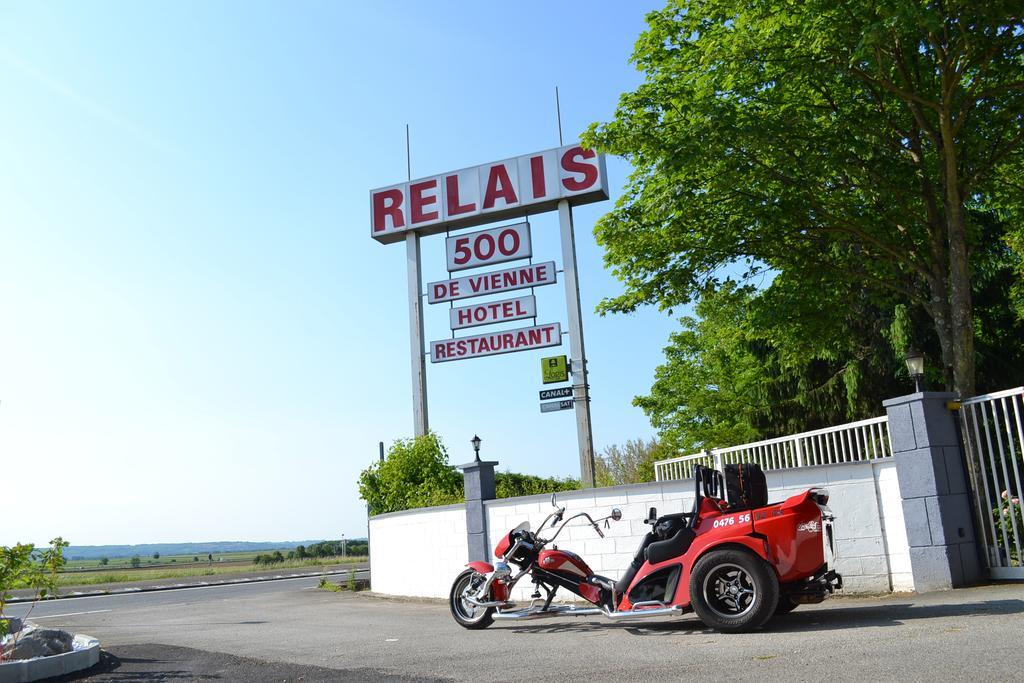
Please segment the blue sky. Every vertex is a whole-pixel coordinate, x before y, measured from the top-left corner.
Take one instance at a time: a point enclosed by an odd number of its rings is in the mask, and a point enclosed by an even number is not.
[[[0,490],[6,514],[0,524],[0,544],[63,536],[79,544],[365,536],[365,509],[355,489],[358,472],[376,458],[377,445],[412,433],[404,246],[379,244],[368,237],[368,189],[405,180],[405,123],[411,127],[414,178],[558,146],[553,90],[560,86],[565,140],[612,114],[619,95],[640,81],[628,58],[652,2],[411,3],[324,2],[0,3]],[[484,455],[509,470],[540,475],[579,475],[573,413],[539,414],[539,359],[545,351],[434,365],[428,368],[431,425],[447,443],[453,464],[471,459],[470,437],[481,435]],[[630,401],[648,389],[674,320],[654,310],[603,318],[592,314],[597,301],[620,291],[591,235],[594,222],[612,202],[579,207],[575,215],[597,448],[653,434],[647,419]],[[535,256],[561,261],[554,213],[532,219]],[[562,285],[537,289],[539,321],[566,321]],[[445,278],[443,235],[423,240],[424,280]],[[447,305],[426,307],[426,339],[448,337]],[[609,158],[610,185],[617,197],[629,170],[623,161]]]

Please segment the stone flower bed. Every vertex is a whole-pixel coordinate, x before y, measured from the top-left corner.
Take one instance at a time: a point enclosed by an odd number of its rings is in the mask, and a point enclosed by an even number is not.
[[[59,676],[89,668],[99,662],[100,645],[97,639],[81,634],[72,634],[63,630],[38,627],[32,624],[22,625],[21,620],[10,618],[8,622],[10,633],[2,639],[3,658],[0,662],[0,683],[24,683]]]

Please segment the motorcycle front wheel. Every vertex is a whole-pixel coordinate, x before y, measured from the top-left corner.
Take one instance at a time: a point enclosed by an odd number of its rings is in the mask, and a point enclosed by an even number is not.
[[[472,569],[467,569],[456,577],[451,589],[449,601],[450,610],[456,622],[461,626],[468,629],[483,629],[490,625],[493,621],[494,608],[487,608],[476,606],[466,599],[475,593],[485,581],[487,577]]]

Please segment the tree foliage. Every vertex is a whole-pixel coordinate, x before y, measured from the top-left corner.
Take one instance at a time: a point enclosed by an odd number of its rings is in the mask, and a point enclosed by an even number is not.
[[[627,441],[621,446],[614,444],[607,447],[595,459],[595,477],[597,486],[609,486],[654,481],[654,462],[675,455],[665,451],[660,443],[654,439],[647,441],[637,439]]]
[[[584,142],[630,159],[635,168],[624,196],[595,229],[608,263],[627,286],[623,294],[602,304],[603,311],[628,311],[648,302],[670,309],[717,289],[723,268],[733,267],[747,278],[767,270],[785,275],[793,292],[821,301],[820,292],[853,291],[876,305],[893,297],[928,317],[946,382],[968,396],[975,391],[975,325],[970,252],[979,246],[980,227],[975,217],[996,212],[1000,225],[1020,214],[1022,151],[1024,139],[1024,35],[1017,2],[886,2],[671,0],[666,8],[648,15],[648,29],[639,39],[632,59],[646,77],[641,86],[621,98],[614,121],[592,127]]]
[[[635,400],[658,429],[665,448],[676,453],[732,445],[814,429],[879,415],[882,401],[912,388],[903,360],[904,351],[911,339],[934,358],[940,346],[925,312],[901,302],[897,295],[880,296],[847,282],[786,272],[758,288],[726,280],[717,289],[706,291],[696,306],[697,317],[682,318],[682,330],[672,335],[650,393]],[[999,227],[982,215],[975,218],[988,236],[974,255],[973,294],[977,344],[979,386],[989,390],[1024,383],[1024,323],[1008,306],[1012,286],[1018,282],[1014,261],[998,237]],[[926,381],[931,387],[943,382],[941,368],[928,367]]]

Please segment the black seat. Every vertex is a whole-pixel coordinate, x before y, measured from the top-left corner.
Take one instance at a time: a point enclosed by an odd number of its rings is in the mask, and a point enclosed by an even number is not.
[[[670,538],[652,543],[646,548],[646,559],[653,565],[684,554],[689,548],[696,536],[695,531],[687,526],[683,526]]]

